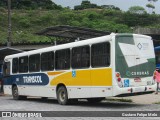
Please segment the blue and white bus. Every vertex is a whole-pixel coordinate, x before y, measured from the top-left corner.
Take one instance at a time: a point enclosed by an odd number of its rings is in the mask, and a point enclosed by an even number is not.
[[[160,46],[158,46],[154,48],[155,50],[156,63],[156,67],[160,67]]]
[[[90,102],[98,102],[110,96],[127,96],[134,95],[138,93],[144,94],[153,92],[156,90],[156,86],[155,81],[153,75],[155,68],[155,56],[154,51],[153,42],[149,36],[134,34],[112,34],[110,35],[104,36],[86,40],[69,43],[41,49],[20,53],[12,55],[6,56],[4,60],[5,63],[3,67],[4,81],[4,93],[12,95],[14,99],[23,99],[28,97],[26,96],[48,97],[52,97],[58,100],[59,104],[65,105],[72,101],[76,101],[80,98],[86,98]]]

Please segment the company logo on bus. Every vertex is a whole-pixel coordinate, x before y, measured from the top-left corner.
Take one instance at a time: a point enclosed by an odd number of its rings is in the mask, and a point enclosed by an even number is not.
[[[141,50],[142,49],[142,45],[140,43],[136,46]]]
[[[23,76],[24,83],[42,83],[41,76]]]
[[[137,72],[133,72],[127,71],[126,74],[128,77],[132,76],[136,76],[140,75],[144,76],[145,75],[149,75],[149,71],[145,71]]]
[[[47,85],[49,82],[49,76],[48,78],[47,74],[41,73],[37,73],[33,74],[28,74],[14,75],[12,76],[13,82],[14,83],[16,83],[18,85]]]

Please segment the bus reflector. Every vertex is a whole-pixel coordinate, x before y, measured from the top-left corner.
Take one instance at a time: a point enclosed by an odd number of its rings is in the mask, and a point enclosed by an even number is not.
[[[131,90],[132,89],[128,89],[129,93]]]

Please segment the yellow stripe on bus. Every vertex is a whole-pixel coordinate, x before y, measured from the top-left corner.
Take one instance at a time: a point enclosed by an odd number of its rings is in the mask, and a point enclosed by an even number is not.
[[[65,71],[61,71],[57,72],[58,71],[54,72],[47,72],[48,75],[57,75],[63,73]]]
[[[106,68],[108,69],[99,69],[91,70],[91,75],[92,85],[95,86],[112,86],[112,69],[110,68]]]
[[[72,71],[67,72],[62,74],[63,75],[60,75],[51,80],[50,84],[51,86],[55,86],[59,84],[60,83],[62,83],[66,85],[67,86],[112,86],[112,69],[110,68],[106,68],[108,69],[100,69],[84,70],[76,70],[74,78],[72,75]]]

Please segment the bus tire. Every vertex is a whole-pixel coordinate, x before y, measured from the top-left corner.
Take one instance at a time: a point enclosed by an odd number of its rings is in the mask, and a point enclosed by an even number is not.
[[[24,100],[28,97],[26,96],[21,96],[19,95],[17,86],[13,86],[12,91],[12,95],[14,100]]]
[[[66,105],[70,103],[69,102],[67,90],[65,86],[61,86],[59,87],[58,88],[57,93],[57,97],[58,103],[62,105]]]
[[[90,103],[96,103],[100,102],[106,98],[89,98],[86,100]]]

